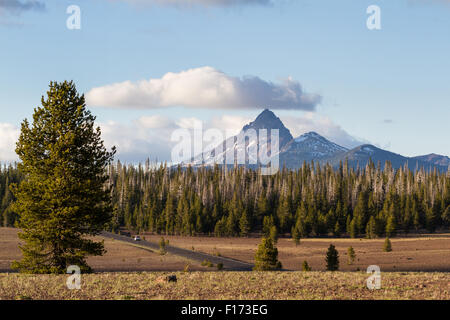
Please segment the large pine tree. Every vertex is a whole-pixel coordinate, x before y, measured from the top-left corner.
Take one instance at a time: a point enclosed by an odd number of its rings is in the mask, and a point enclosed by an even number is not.
[[[110,152],[104,147],[100,129],[94,127],[95,118],[86,108],[84,95],[79,95],[73,82],[66,81],[61,83],[51,82],[47,94],[47,100],[42,96],[42,105],[34,110],[32,125],[25,119],[22,124],[20,137],[15,150],[21,161],[18,166],[24,177],[20,184],[13,185],[12,189],[16,199],[12,209],[20,215],[19,227],[23,230],[18,236],[25,242],[21,247],[23,259],[12,264],[14,268],[26,273],[65,273],[68,265],[78,265],[83,273],[91,270],[86,261],[86,255],[100,255],[104,253],[104,244],[87,237],[99,234],[111,218],[112,210],[109,191],[105,187],[108,177],[105,169],[113,159],[115,148]]]

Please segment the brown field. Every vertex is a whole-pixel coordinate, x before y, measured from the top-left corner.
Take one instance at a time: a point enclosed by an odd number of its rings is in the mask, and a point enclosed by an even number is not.
[[[376,239],[372,240],[366,239],[301,239],[300,245],[296,246],[291,239],[279,239],[277,246],[279,253],[279,259],[282,263],[284,269],[293,270],[301,270],[302,261],[307,260],[313,271],[325,271],[325,255],[329,245],[334,244],[339,252],[340,258],[340,271],[348,271],[365,270],[370,265],[378,265],[382,271],[409,271],[450,272],[450,234],[441,234],[409,238],[391,238],[393,251],[388,253],[382,251],[384,239]],[[164,236],[172,245],[201,252],[220,255],[248,262],[253,262],[255,252],[260,241],[258,238],[223,238],[201,237]],[[347,249],[350,245],[355,249],[356,259],[353,265],[347,265]],[[158,241],[161,236],[151,235],[145,235],[147,240]]]
[[[289,239],[280,239],[278,245],[281,260],[285,269],[298,270],[303,260],[307,260],[314,272],[218,272],[182,258],[170,255],[164,255],[115,240],[104,239],[108,253],[101,257],[90,257],[89,264],[99,273],[82,275],[82,290],[69,290],[66,286],[67,275],[28,275],[8,272],[11,261],[21,258],[17,229],[0,228],[0,272],[0,300],[5,299],[441,299],[450,300],[450,235],[415,238],[392,238],[393,252],[385,253],[381,251],[383,240],[335,239],[303,239],[298,247]],[[217,254],[251,262],[260,239],[253,238],[218,238],[166,236],[172,245],[212,254]],[[341,271],[355,271],[358,267],[362,272],[323,272],[325,252],[330,243],[335,244],[341,255]],[[381,289],[372,291],[366,288],[366,267],[372,264],[381,266]],[[346,248],[353,245],[358,260],[350,267],[346,262]],[[164,278],[169,274],[175,274],[179,280],[175,283],[167,283]],[[157,241],[161,236],[144,235],[147,240]],[[448,272],[390,272],[390,271],[446,271]],[[186,264],[190,264],[190,272],[181,272]]]
[[[199,263],[168,254],[162,256],[158,252],[154,252],[148,249],[139,248],[116,240],[106,239],[99,237],[105,241],[106,255],[99,257],[88,257],[88,264],[97,272],[150,271],[178,271],[183,270],[187,263],[190,270],[206,270],[211,268],[202,267]],[[10,266],[11,262],[21,258],[21,253],[18,247],[19,241],[17,236],[18,230],[13,228],[0,228],[0,272],[11,271]]]
[[[178,281],[169,283],[164,280],[167,273],[156,272],[144,273],[105,273],[82,275],[80,290],[69,290],[66,286],[67,275],[0,274],[0,299],[129,299],[163,299],[167,300],[182,299],[290,299],[443,299],[450,300],[450,273],[381,273],[381,290],[370,290],[366,288],[366,280],[368,275],[362,272],[214,272],[176,272]]]
[[[382,272],[390,272],[394,271],[411,272],[423,271],[432,272],[450,272],[450,234],[445,234],[414,238],[395,238],[391,239],[393,251],[388,253],[382,251],[383,239],[368,240],[364,239],[302,239],[300,245],[296,247],[291,239],[278,239],[279,259],[286,270],[301,270],[301,264],[303,260],[307,260],[313,271],[325,271],[325,253],[330,243],[334,243],[340,254],[340,271],[365,271],[369,265],[379,265]],[[136,247],[116,240],[104,239],[107,252],[103,257],[89,257],[88,262],[96,272],[135,271],[182,271],[188,263],[191,271],[213,271],[213,268],[202,267],[199,263],[169,254],[162,256],[157,252]],[[211,254],[216,254],[252,263],[254,262],[254,255],[260,239],[256,238],[224,238],[164,236],[173,245],[188,249]],[[21,255],[18,245],[17,229],[9,228],[0,228],[0,271],[10,271],[10,263],[14,260],[20,259]],[[347,265],[347,249],[350,245],[354,247],[356,254],[356,262],[352,265]],[[162,237],[155,235],[145,235],[146,239],[157,242]]]

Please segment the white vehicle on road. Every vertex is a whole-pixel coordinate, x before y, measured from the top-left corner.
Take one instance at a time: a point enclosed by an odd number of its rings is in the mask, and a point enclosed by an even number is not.
[[[139,235],[137,235],[133,237],[133,240],[136,241],[141,241],[141,239]]]

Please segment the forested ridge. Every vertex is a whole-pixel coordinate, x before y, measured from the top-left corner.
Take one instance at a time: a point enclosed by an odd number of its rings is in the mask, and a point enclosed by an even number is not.
[[[428,171],[422,170],[410,171],[406,166],[395,171],[388,162],[383,170],[371,162],[366,167],[354,169],[343,163],[335,169],[329,165],[306,163],[298,170],[281,169],[277,174],[266,176],[255,170],[242,167],[178,168],[152,165],[148,162],[138,165],[125,165],[119,162],[108,167],[112,202],[114,208],[113,221],[108,228],[116,231],[122,226],[135,231],[147,231],[164,234],[232,236],[244,236],[254,232],[268,233],[274,225],[279,234],[292,234],[302,237],[327,235],[361,237],[395,236],[398,232],[431,231],[450,228],[450,172]],[[23,177],[14,165],[0,167],[1,226],[14,226],[18,217],[10,208],[13,197],[7,185],[20,181]]]

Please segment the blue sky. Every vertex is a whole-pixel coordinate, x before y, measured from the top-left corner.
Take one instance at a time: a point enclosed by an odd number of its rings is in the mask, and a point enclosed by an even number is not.
[[[92,89],[119,83],[121,89],[125,81],[135,84],[142,80],[155,79],[164,84],[167,73],[172,72],[176,77],[194,69],[200,77],[205,70],[213,70],[212,81],[234,81],[247,89],[244,75],[256,80],[257,86],[269,84],[284,90],[286,78],[299,85],[306,97],[321,96],[312,113],[301,102],[284,111],[281,104],[275,112],[295,135],[314,130],[339,143],[351,146],[360,142],[369,142],[385,149],[408,156],[432,153],[450,155],[450,133],[448,126],[450,115],[450,2],[445,0],[347,1],[304,0],[293,1],[234,1],[229,5],[199,0],[197,5],[180,5],[162,4],[155,0],[45,0],[45,9],[22,6],[9,8],[0,0],[0,133],[4,137],[0,145],[0,161],[13,157],[13,141],[20,123],[26,117],[30,117],[51,80],[74,79],[80,92],[90,93]],[[135,101],[133,91],[124,97],[122,103],[115,103],[119,97],[99,93],[89,106],[98,119],[108,143],[118,145],[120,157],[130,161],[137,161],[149,156],[164,158],[168,153],[166,140],[169,132],[189,120],[200,119],[212,127],[227,128],[234,125],[237,129],[244,123],[253,119],[266,106],[258,90],[245,94],[246,100],[258,105],[246,106],[227,96],[195,106],[191,102],[205,84],[198,84],[190,97],[183,96],[165,104],[165,94],[158,95],[153,104],[147,104],[149,96],[144,96],[138,107],[132,105]],[[81,9],[81,30],[68,30],[66,7],[76,3]],[[374,4],[381,8],[381,30],[367,30],[367,7]],[[180,76],[181,80],[171,84],[178,95],[179,85],[190,81]],[[22,0],[15,3],[26,5],[28,1]],[[266,104],[273,104],[275,99],[269,99]]]

